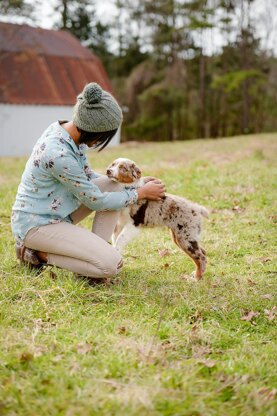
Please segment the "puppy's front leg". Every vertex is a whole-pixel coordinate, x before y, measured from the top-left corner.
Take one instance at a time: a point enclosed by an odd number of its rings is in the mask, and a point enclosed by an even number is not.
[[[112,243],[112,244],[115,248],[115,244],[117,239],[123,228],[124,227],[121,227],[117,224],[111,237]]]
[[[115,248],[120,252],[122,252],[124,247],[133,239],[139,234],[139,229],[129,222],[129,223],[126,224],[121,232],[118,236],[115,242]]]

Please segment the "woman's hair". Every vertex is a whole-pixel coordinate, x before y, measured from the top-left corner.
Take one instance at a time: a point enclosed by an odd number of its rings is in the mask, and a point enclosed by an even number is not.
[[[112,139],[116,133],[118,129],[110,130],[112,131],[100,132],[87,132],[77,127],[77,129],[80,133],[80,140],[79,138],[80,143],[82,143],[86,144],[89,142],[93,141],[97,142],[91,147],[95,149],[99,147],[98,151],[100,151],[104,149],[109,143]]]

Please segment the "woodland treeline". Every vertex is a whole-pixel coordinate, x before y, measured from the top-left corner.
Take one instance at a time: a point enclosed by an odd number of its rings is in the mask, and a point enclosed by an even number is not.
[[[257,25],[257,16],[253,16],[257,1],[249,0],[115,0],[116,15],[107,25],[97,18],[95,2],[88,0],[56,0],[52,15],[59,16],[54,20],[53,27],[69,30],[97,55],[100,57],[113,83],[115,92],[123,107],[124,113],[123,140],[183,140],[195,138],[218,137],[277,130],[277,60],[273,53],[261,39]],[[2,0],[0,7],[1,14],[24,12],[31,16],[39,4],[38,0],[31,5],[23,0]],[[267,3],[267,10],[259,9],[265,21],[266,36],[270,36],[274,22],[273,16],[276,11],[276,0],[259,3]]]

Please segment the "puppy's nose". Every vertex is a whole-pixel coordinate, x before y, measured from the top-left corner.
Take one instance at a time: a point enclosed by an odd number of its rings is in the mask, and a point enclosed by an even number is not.
[[[112,173],[113,172],[109,169],[108,168],[106,172],[108,175]]]

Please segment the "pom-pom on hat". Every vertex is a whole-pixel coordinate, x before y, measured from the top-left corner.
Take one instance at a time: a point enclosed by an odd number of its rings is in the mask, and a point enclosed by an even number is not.
[[[116,101],[111,94],[105,91],[96,83],[89,83],[84,88],[81,94],[78,95],[76,104],[73,113],[73,123],[79,128],[87,132],[104,132],[114,130],[120,126],[123,117],[121,109]]]

